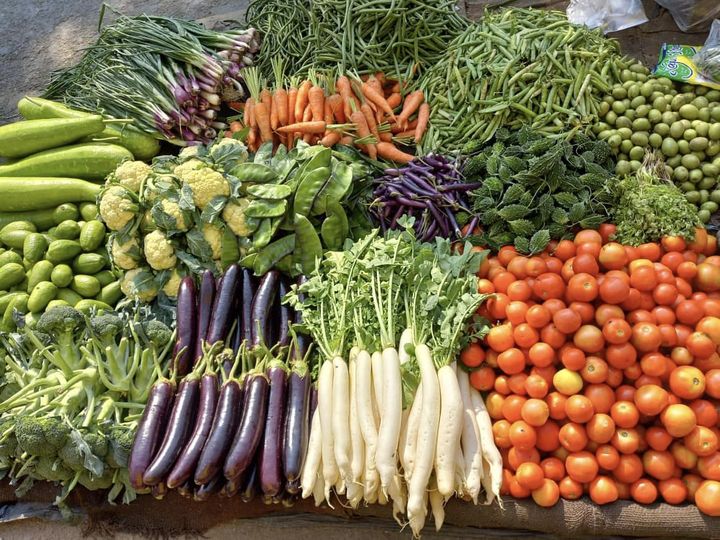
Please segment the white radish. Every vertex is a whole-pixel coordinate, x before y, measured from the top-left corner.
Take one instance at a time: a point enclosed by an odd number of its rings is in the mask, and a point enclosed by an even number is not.
[[[357,406],[357,358],[358,350],[354,348],[350,351],[349,360],[350,394],[350,435],[352,451],[351,468],[352,477],[348,482],[348,499],[353,508],[357,508],[363,495],[363,487],[361,483],[365,467],[365,446],[360,425]]]
[[[471,389],[471,397],[478,425],[483,455],[483,459],[487,464],[487,468],[482,480],[482,484],[486,492],[486,504],[490,504],[496,496],[499,500],[500,489],[502,484],[503,468],[502,457],[494,441],[491,420],[482,397],[475,389]]]
[[[338,474],[338,479],[335,485],[334,484],[335,491],[338,495],[342,495],[346,493],[346,484],[344,479],[339,475]]]
[[[388,493],[393,504],[393,517],[402,528],[404,525],[402,518],[406,511],[406,505],[407,499],[404,485],[400,474],[396,473],[393,478],[389,486]]]
[[[466,482],[464,465],[465,461],[461,444],[458,444],[456,452],[455,467],[455,493],[458,498],[464,498],[466,493]],[[464,410],[463,415],[464,417]]]
[[[320,418],[322,441],[322,473],[324,481],[325,498],[329,500],[330,490],[336,483],[340,476],[334,453],[333,420],[335,403],[333,401],[333,362],[327,359],[321,367],[318,379],[318,407]]]
[[[464,407],[463,422],[463,430],[461,436],[461,441],[464,460],[464,470],[467,492],[476,505],[480,489],[483,469],[482,462],[482,448],[479,429],[470,391],[469,375],[463,370],[457,370],[457,376]]]
[[[400,364],[401,366],[412,360],[412,356],[407,352],[406,347],[408,345],[412,346],[414,342],[412,329],[406,328],[401,334],[399,339],[398,346],[398,353]]]
[[[423,401],[422,380],[418,386],[408,416],[403,434],[400,441],[400,462],[403,467],[405,482],[410,482],[412,475],[414,464],[418,434],[421,418]]]
[[[444,498],[437,489],[436,483],[434,483],[430,490],[429,495],[430,504],[432,511],[436,531],[440,530],[444,522],[445,513],[444,510]]]
[[[380,505],[385,505],[387,504],[389,499],[387,494],[382,488],[379,484],[377,492],[377,503]]]
[[[438,378],[440,385],[440,419],[435,458],[435,468],[439,493],[444,497],[449,498],[455,490],[455,466],[462,428],[463,404],[455,371],[451,366],[445,365],[438,370]]]
[[[399,359],[396,348],[388,347],[382,352],[382,392],[381,417],[376,454],[376,461],[381,483],[382,489],[386,491],[397,470],[398,452],[398,445],[402,413],[402,386]]]
[[[377,351],[372,354],[371,360],[372,366],[372,373],[373,395],[374,396],[373,403],[375,408],[374,412],[376,421],[376,425],[379,425],[383,410],[383,398],[382,391],[383,371],[382,352]]]
[[[302,497],[307,498],[313,493],[321,461],[322,453],[322,439],[319,410],[315,409],[311,424],[311,428],[307,451],[301,479]]]
[[[329,505],[330,503],[329,499],[326,498],[325,493],[325,487],[323,475],[319,472],[316,477],[315,484],[313,490],[313,495],[315,506],[319,507],[326,499]]]
[[[440,383],[429,348],[423,344],[416,347],[415,354],[420,369],[422,390],[422,403],[419,418],[417,436],[412,471],[408,486],[408,496],[407,515],[414,534],[419,535],[424,524],[427,513],[426,490],[432,473],[438,439],[438,429],[441,411],[441,394]]]
[[[375,457],[377,445],[377,426],[373,410],[373,402],[372,363],[369,353],[361,349],[356,358],[356,373],[357,377],[356,394],[357,417],[365,446],[364,497],[368,503],[374,502],[379,484],[379,476],[376,468]]]
[[[343,358],[336,356],[332,360],[333,369],[332,390],[333,404],[332,419],[333,449],[336,463],[339,470],[340,477],[345,485],[352,482],[351,457],[350,422],[350,386],[348,365]]]

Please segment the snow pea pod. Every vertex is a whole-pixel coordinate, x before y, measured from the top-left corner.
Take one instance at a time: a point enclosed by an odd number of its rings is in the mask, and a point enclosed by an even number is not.
[[[296,243],[296,235],[292,234],[284,237],[269,244],[260,252],[256,256],[253,261],[253,270],[256,275],[263,275],[275,266],[282,259],[294,251]]]
[[[323,222],[321,228],[321,233],[322,239],[326,247],[331,250],[337,250],[341,249],[344,242],[348,235],[349,229],[349,224],[347,216],[341,205],[336,202],[328,203],[327,212],[327,216]]]
[[[326,213],[327,206],[331,203],[339,203],[343,198],[350,188],[353,180],[353,172],[351,167],[345,163],[341,162],[336,162],[333,167],[330,178],[316,198],[312,207],[312,215],[320,215]]]
[[[301,164],[297,171],[291,178],[290,185],[294,187],[298,187],[309,173],[319,168],[324,167],[330,168],[331,164],[332,152],[330,148],[324,148],[317,150],[312,150],[312,157]],[[307,149],[309,151],[316,147],[311,147]]]
[[[260,199],[251,201],[246,210],[245,211],[245,216],[256,218],[271,218],[283,216],[287,208],[287,202],[284,200],[275,201]]]
[[[271,168],[263,164],[257,163],[242,163],[231,170],[230,173],[243,183],[247,182],[258,183],[269,183],[274,181],[278,178],[276,172]]]
[[[280,218],[267,218],[261,220],[259,225],[253,237],[252,243],[254,248],[260,250],[269,244],[278,228],[282,219]]]
[[[307,275],[314,270],[317,258],[322,257],[322,246],[318,235],[313,225],[306,216],[296,213],[294,217],[296,234],[295,255],[301,266],[302,272]]]
[[[256,184],[248,187],[247,190],[248,194],[261,199],[278,200],[286,199],[292,194],[292,190],[289,186],[280,184]]]
[[[308,215],[316,198],[330,177],[330,169],[327,167],[320,167],[310,172],[301,180],[296,192],[294,202],[294,214],[298,214],[304,217]]]

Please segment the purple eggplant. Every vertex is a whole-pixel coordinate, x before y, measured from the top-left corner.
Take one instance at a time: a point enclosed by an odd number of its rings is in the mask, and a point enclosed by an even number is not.
[[[168,423],[168,427],[161,445],[151,464],[146,469],[143,476],[143,484],[152,486],[163,481],[175,462],[186,443],[191,431],[191,419],[194,418],[199,391],[200,382],[198,377],[190,374],[179,384],[176,399]]]
[[[225,480],[225,482],[219,493],[221,497],[229,498],[235,496],[239,491],[243,485],[245,479],[243,474],[238,479],[230,480]]]
[[[162,437],[163,432],[167,423],[168,415],[172,402],[175,388],[173,383],[168,380],[160,380],[153,385],[134,439],[128,465],[131,486],[136,490],[144,490],[146,486],[143,481],[143,477],[154,456]]]
[[[278,291],[280,274],[277,270],[272,270],[264,275],[257,290],[252,302],[251,323],[252,338],[251,343],[252,348],[260,346],[264,344],[270,346],[266,341],[271,333],[269,330],[271,310]]]
[[[255,279],[250,270],[245,268],[242,272],[242,289],[240,310],[241,314],[241,340],[249,346],[252,342],[253,329],[252,322],[252,306],[256,291]]]
[[[237,291],[240,283],[240,267],[236,264],[232,264],[227,268],[218,285],[206,337],[207,345],[212,345],[217,342],[225,340],[231,324],[236,298]]]
[[[299,480],[307,449],[309,425],[308,415],[309,411],[310,383],[310,375],[307,370],[307,366],[303,362],[296,364],[290,374],[288,384],[288,394],[285,418],[283,454],[283,472],[286,479],[289,483]]]
[[[270,385],[263,443],[260,448],[262,466],[259,471],[261,492],[265,495],[274,497],[280,493],[283,483],[283,449],[284,427],[287,387],[287,372],[285,366],[279,362],[268,367],[267,374]]]
[[[177,298],[177,340],[173,352],[173,357],[175,360],[175,369],[178,376],[183,376],[189,372],[191,362],[191,358],[195,349],[195,334],[197,329],[196,312],[196,288],[192,277],[188,276],[183,279],[179,287]]]
[[[225,382],[222,386],[211,429],[201,453],[195,470],[194,479],[196,484],[201,485],[210,481],[222,468],[224,459],[231,444],[242,414],[244,395],[243,389],[237,381],[232,379]]]
[[[286,347],[290,345],[291,341],[290,327],[294,319],[294,314],[293,310],[289,305],[282,302],[290,289],[288,284],[285,279],[281,279],[279,284],[278,299],[280,303],[279,308],[278,337],[277,342],[281,347]]]
[[[195,422],[195,426],[188,442],[177,459],[167,478],[166,483],[169,489],[173,489],[192,477],[204,446],[211,429],[218,400],[218,382],[217,377],[213,372],[204,375],[200,381],[199,404]]]
[[[177,487],[177,491],[182,497],[191,499],[193,496],[195,486],[191,479]]]
[[[287,495],[296,495],[300,494],[301,490],[301,486],[300,482],[301,480],[299,477],[292,481],[287,481],[285,489]]]
[[[246,401],[241,422],[238,428],[224,464],[224,474],[227,479],[232,479],[237,477],[249,467],[262,438],[267,411],[267,401],[269,390],[269,383],[264,373],[254,373],[249,376],[246,385]]]
[[[223,478],[222,474],[218,474],[210,480],[211,481],[196,488],[192,499],[198,502],[207,501],[212,494],[219,492],[223,485]]]
[[[241,500],[246,503],[251,502],[255,497],[257,493],[258,475],[258,466],[253,462],[246,476],[245,481],[240,492]]]
[[[160,482],[160,483],[153,485],[151,489],[151,493],[154,498],[158,500],[163,500],[165,496],[166,496],[168,492],[168,488],[164,482]]]
[[[195,362],[202,357],[202,344],[206,339],[211,317],[214,300],[216,283],[211,271],[206,270],[202,275],[198,301],[197,330],[195,334],[195,347],[193,357]]]

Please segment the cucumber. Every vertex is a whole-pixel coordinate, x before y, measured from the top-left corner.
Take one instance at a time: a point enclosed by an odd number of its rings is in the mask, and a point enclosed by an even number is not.
[[[25,241],[26,237],[31,234],[36,234],[31,231],[25,230],[4,230],[0,234],[0,241],[7,246],[16,249],[22,249]]]
[[[69,220],[77,221],[79,219],[80,215],[77,205],[70,203],[61,204],[54,209],[53,214],[54,225],[58,225],[64,221]]]
[[[66,202],[90,202],[95,200],[102,189],[101,185],[91,183],[84,180],[71,178],[33,177],[2,177],[0,181],[0,212],[14,212],[43,209],[53,207]]]
[[[38,176],[56,176],[78,178],[95,181],[103,181],[105,177],[116,169],[119,164],[126,160],[133,160],[133,155],[125,148],[116,144],[98,143],[83,143],[44,151],[32,155],[8,165],[0,165],[0,177],[11,176],[19,177]]]
[[[86,221],[96,220],[98,218],[99,214],[98,208],[96,204],[88,202],[80,203],[80,213],[83,219]]]
[[[52,283],[48,281],[42,281],[35,286],[31,293],[28,301],[27,308],[30,312],[36,313],[44,310],[50,301],[54,299],[57,293],[57,287]]]
[[[24,221],[32,223],[39,230],[45,231],[52,227],[55,223],[53,217],[54,209],[45,209],[41,210],[38,210],[22,212],[0,212],[0,228],[17,221]]]
[[[73,240],[60,239],[51,242],[46,253],[46,259],[55,264],[71,260],[82,252],[82,249],[79,243]]]
[[[93,275],[100,283],[102,287],[104,287],[109,284],[115,282],[117,278],[114,273],[110,270],[103,270]]]
[[[83,118],[58,118],[26,120],[0,126],[0,156],[14,158],[22,157],[42,151],[66,145],[89,135],[103,131],[106,127],[101,115],[91,115]]]
[[[62,300],[66,302],[71,306],[75,306],[78,302],[82,300],[82,297],[74,291],[68,288],[59,288],[57,292],[56,299]]]
[[[160,149],[159,141],[150,135],[128,125],[122,126],[107,126],[102,133],[92,135],[87,139],[117,137],[116,143],[126,148],[133,154],[135,158],[144,161],[148,161],[159,153]],[[72,109],[60,103],[41,98],[25,97],[18,102],[18,111],[25,119],[56,118],[79,118],[91,116],[91,113]]]
[[[110,305],[114,306],[120,299],[122,295],[121,285],[119,281],[115,281],[104,286],[101,291],[96,297],[96,299]]]
[[[72,267],[74,272],[81,274],[95,274],[107,266],[107,260],[104,256],[94,253],[83,253],[74,258]]]
[[[68,265],[64,264],[59,264],[53,268],[50,279],[56,286],[61,288],[69,286],[72,281],[73,275],[72,269]]]
[[[113,308],[108,304],[98,300],[92,299],[83,299],[75,305],[75,309],[83,313],[88,314],[94,309],[98,312],[107,311],[113,311]]]
[[[43,260],[35,264],[30,271],[28,278],[28,285],[26,290],[30,293],[38,283],[45,281],[51,281],[55,267],[49,261]]]
[[[54,234],[55,238],[59,239],[76,240],[80,235],[81,231],[81,227],[76,221],[68,219],[58,224],[56,230]]]
[[[106,230],[104,224],[98,220],[92,219],[94,220],[87,221],[80,231],[79,242],[84,251],[93,251],[102,245],[105,239]]]
[[[0,267],[0,290],[6,290],[21,283],[26,278],[25,269],[21,264],[15,263],[8,263]]]
[[[43,234],[39,233],[30,233],[25,237],[23,245],[23,255],[25,259],[31,262],[36,263],[43,258],[48,246],[48,242]]]
[[[91,275],[75,275],[70,285],[71,289],[81,296],[87,298],[92,298],[99,294],[101,287],[99,281]]]
[[[13,292],[0,296],[0,313],[4,313],[12,300],[16,298],[20,299],[16,305],[19,306],[18,309],[24,311],[27,309],[27,302],[29,298],[29,294],[22,292]]]
[[[0,255],[0,267],[1,267],[9,263],[13,263],[22,264],[23,260],[22,256],[16,252],[11,250],[8,250],[1,254]]]

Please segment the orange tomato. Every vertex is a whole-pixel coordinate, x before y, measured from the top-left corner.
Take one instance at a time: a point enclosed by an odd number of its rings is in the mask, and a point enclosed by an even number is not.
[[[648,450],[644,453],[642,458],[644,470],[651,476],[659,480],[664,480],[672,477],[675,465],[675,461],[672,454],[667,451]]]
[[[683,441],[686,447],[698,456],[702,457],[712,455],[718,448],[718,435],[710,428],[703,426],[696,426],[689,434],[685,436]]]
[[[617,500],[618,500],[619,496],[618,488],[615,482],[612,478],[605,476],[599,476],[590,482],[589,489],[589,494],[592,501],[599,505],[608,504]]]
[[[558,502],[560,495],[560,490],[558,484],[553,480],[548,478],[544,478],[542,486],[532,491],[532,498],[537,505],[543,507],[552,507]]]
[[[602,332],[600,329],[592,325],[582,325],[573,336],[573,342],[575,346],[587,353],[596,353],[602,350],[605,344]]]
[[[565,404],[566,417],[572,422],[583,423],[588,422],[593,416],[595,412],[591,401],[583,395],[577,394],[569,397],[568,398]]]
[[[499,448],[504,449],[510,448],[513,445],[509,437],[509,433],[511,424],[505,419],[501,419],[493,423],[492,427],[493,435],[495,443]]]
[[[611,387],[607,384],[601,384],[591,384],[585,387],[584,394],[592,403],[595,412],[604,414],[609,413],[613,402],[615,401],[615,394]]]
[[[533,448],[537,440],[537,436],[534,428],[523,420],[517,420],[510,425],[508,434],[511,445],[516,448],[523,450],[528,450]]]
[[[683,437],[691,432],[696,425],[696,418],[692,409],[686,405],[678,403],[669,405],[661,412],[660,419],[663,425],[670,435],[678,438]]]
[[[560,445],[570,452],[578,452],[584,449],[588,442],[588,437],[584,428],[582,425],[573,422],[569,422],[560,427],[558,436],[559,436]]]
[[[461,351],[460,360],[466,367],[477,367],[485,360],[485,352],[478,342],[471,342]]]
[[[470,383],[472,387],[479,391],[489,391],[494,387],[495,379],[496,379],[494,369],[488,366],[484,366],[470,372],[469,377]]]
[[[608,443],[612,438],[615,432],[616,426],[614,421],[611,416],[601,413],[593,415],[587,423],[586,430],[588,437],[591,441],[601,444]]]
[[[686,500],[687,496],[687,488],[683,481],[679,478],[672,478],[660,481],[658,484],[658,489],[663,499],[670,504],[680,504]]]
[[[720,516],[720,482],[716,481],[706,480],[698,487],[694,497],[695,503],[701,511],[707,515],[716,517]]]
[[[716,480],[720,481],[720,452],[716,452],[708,456],[699,457],[697,466],[699,474],[704,478],[712,480]]]
[[[632,499],[641,504],[651,504],[657,499],[658,491],[654,483],[650,480],[646,478],[642,478],[634,482],[630,487]]]
[[[616,431],[611,440],[611,444],[622,454],[633,454],[640,448],[640,437],[637,431],[631,428],[618,428]]]
[[[522,406],[526,400],[523,396],[513,395],[509,395],[504,400],[502,404],[502,413],[504,418],[511,422],[517,421],[521,419],[521,412]]]
[[[630,484],[634,483],[642,477],[643,473],[643,466],[640,457],[633,453],[631,454],[621,454],[619,460],[617,467],[613,471],[613,476],[619,481]]]
[[[544,473],[539,464],[531,462],[527,462],[520,464],[515,473],[515,478],[522,487],[529,490],[534,490],[539,488],[543,485],[544,477]]]
[[[517,374],[523,371],[525,366],[525,357],[522,351],[518,348],[512,347],[500,353],[497,358],[498,367],[504,372],[509,375]]]
[[[566,471],[569,477],[578,482],[584,483],[592,481],[597,475],[599,471],[599,467],[594,455],[586,451],[572,452],[567,458],[565,462]]]
[[[540,455],[537,449],[533,448],[525,450],[513,447],[508,450],[507,464],[508,463],[512,470],[516,470],[523,463],[527,462],[540,463]]]
[[[629,262],[629,258],[623,246],[615,242],[610,242],[601,247],[598,258],[601,265],[607,270],[620,270]]]
[[[549,457],[541,460],[540,466],[542,469],[545,477],[558,482],[565,476],[565,468],[562,460],[556,457]]]
[[[556,357],[555,351],[549,344],[542,342],[537,342],[531,346],[528,352],[528,359],[534,366],[541,367],[546,367],[552,365]]]
[[[637,357],[637,351],[630,342],[616,345],[614,344],[607,347],[605,352],[606,360],[610,366],[619,369],[625,369],[635,364]]]
[[[623,280],[617,277],[605,277],[600,285],[598,289],[599,295],[603,302],[613,305],[618,305],[628,300],[631,290],[629,284]]]
[[[698,398],[702,396],[705,390],[705,376],[700,370],[692,366],[681,366],[676,368],[671,372],[669,380],[670,390],[678,397],[689,400]]]
[[[649,322],[640,322],[633,327],[631,340],[632,344],[638,351],[645,352],[651,352],[655,351],[660,347],[662,340],[662,335],[657,325]]]
[[[640,416],[637,408],[632,401],[617,401],[611,408],[610,415],[617,426],[621,428],[631,428],[637,425]]]
[[[550,417],[555,420],[561,420],[566,418],[565,409],[565,404],[567,397],[559,392],[555,391],[548,394],[545,399],[550,411]]]
[[[532,398],[544,398],[547,394],[549,390],[549,386],[546,380],[538,374],[530,374],[525,381],[525,392]],[[549,407],[548,409],[548,415],[549,413]]]
[[[549,417],[549,407],[542,399],[533,398],[526,400],[522,407],[521,412],[522,419],[530,425],[536,427],[545,424]]]
[[[586,243],[595,243],[602,244],[603,240],[602,236],[598,231],[591,229],[585,229],[578,232],[575,236],[573,240],[576,246]]]
[[[708,427],[713,427],[718,424],[719,416],[719,411],[713,403],[704,399],[697,399],[699,400],[694,400],[688,404],[695,414],[696,415],[697,425]],[[712,370],[705,374],[708,395],[712,395],[709,390],[710,388],[710,377]],[[720,370],[717,371],[717,376],[720,377]]]
[[[532,287],[534,295],[539,299],[543,301],[550,299],[559,299],[563,297],[565,290],[565,284],[559,275],[552,273],[543,273],[536,278]]]
[[[718,351],[716,345],[708,334],[701,332],[694,332],[686,339],[685,346],[694,357],[701,360],[709,358]]]
[[[559,486],[560,493],[562,498],[568,500],[576,500],[583,496],[583,485],[567,476],[560,481]]]
[[[587,382],[596,384],[606,382],[608,375],[608,365],[601,357],[591,356],[587,358],[585,365],[580,372],[583,379]]]
[[[660,386],[653,384],[641,385],[636,391],[633,399],[638,411],[642,414],[649,416],[654,416],[661,413],[668,403],[668,394],[666,390]]]
[[[609,444],[602,444],[595,450],[595,456],[599,466],[606,471],[612,471],[620,464],[620,455],[616,448]]]
[[[537,437],[536,447],[541,451],[546,452],[552,452],[556,450],[560,447],[559,434],[559,426],[553,421],[547,421],[544,425],[540,426],[535,429]]]

